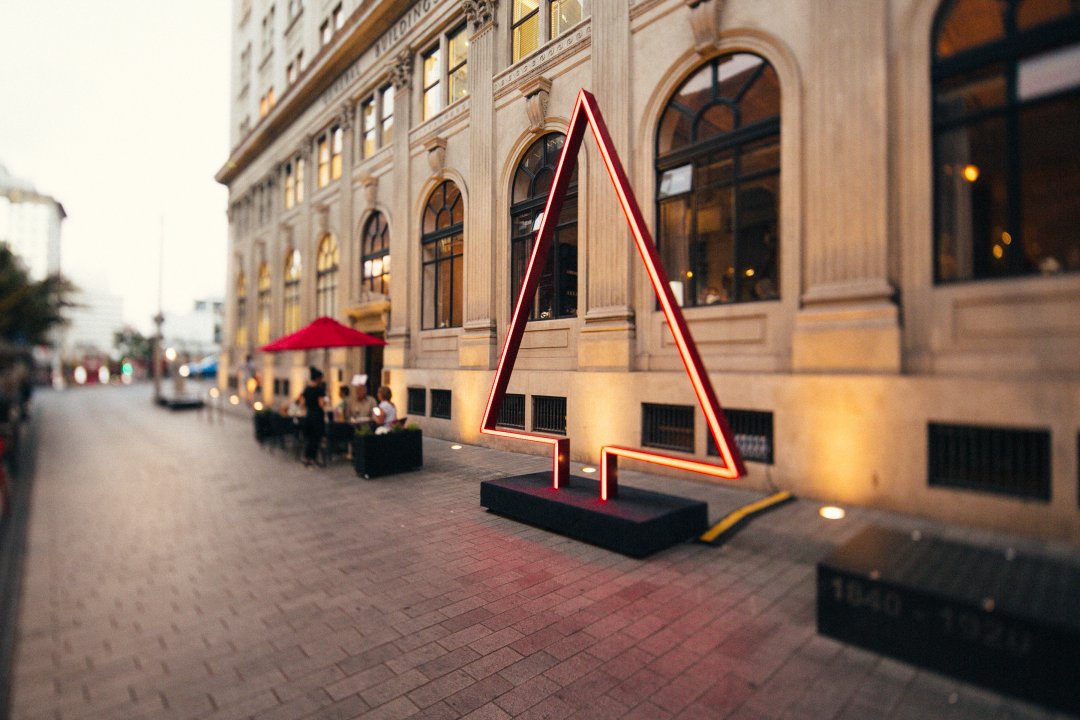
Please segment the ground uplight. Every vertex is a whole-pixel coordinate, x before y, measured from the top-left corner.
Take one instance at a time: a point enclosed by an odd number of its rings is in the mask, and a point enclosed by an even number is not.
[[[453,450],[458,450],[462,449],[462,445],[457,444],[449,446],[451,447],[449,448]]]
[[[819,515],[825,519],[834,520],[844,519],[846,513],[844,509],[836,506],[822,506],[819,511]]]
[[[590,474],[596,472],[596,468],[592,467],[582,467],[582,472]]]

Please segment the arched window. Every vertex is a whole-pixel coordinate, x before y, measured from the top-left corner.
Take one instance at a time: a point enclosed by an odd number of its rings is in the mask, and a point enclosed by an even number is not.
[[[291,249],[286,252],[284,272],[283,317],[283,330],[286,335],[300,329],[300,284],[302,267],[300,253],[295,249]]]
[[[389,295],[390,263],[388,226],[382,213],[375,211],[365,224],[361,241],[362,287],[375,294]]]
[[[463,309],[463,201],[456,185],[451,181],[444,181],[430,195],[423,214],[422,231],[422,329],[461,326]]]
[[[334,317],[336,310],[336,298],[338,263],[338,248],[336,240],[332,234],[326,234],[320,242],[317,255],[316,276],[317,316]]]
[[[245,273],[241,270],[237,274],[236,296],[237,300],[236,305],[236,331],[235,340],[237,348],[246,348],[248,343],[247,324],[247,290]]]
[[[258,285],[257,308],[258,315],[257,328],[257,340],[260,345],[264,345],[270,341],[271,304],[271,278],[269,266],[266,262],[261,262],[258,272]]]
[[[1052,0],[947,0],[939,6],[932,37],[935,216],[935,279],[939,282],[957,281],[1080,270],[1080,155],[1076,129],[1080,118],[1080,5]]]
[[[511,201],[511,304],[515,303],[522,284],[564,141],[564,134],[550,133],[534,142],[526,151],[514,176]],[[545,319],[577,316],[577,170],[576,164],[554,234],[553,244],[540,278],[530,319]]]
[[[774,68],[761,57],[746,52],[717,57],[697,69],[674,93],[661,116],[656,148],[658,241],[659,251],[677,300],[684,306],[692,306],[774,299],[779,297],[779,231],[778,220],[780,159],[780,88]]]

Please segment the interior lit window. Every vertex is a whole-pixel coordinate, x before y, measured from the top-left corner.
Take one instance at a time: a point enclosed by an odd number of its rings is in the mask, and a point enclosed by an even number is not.
[[[284,273],[283,316],[284,333],[289,334],[300,329],[300,296],[301,262],[299,251],[291,248],[286,254]]]
[[[462,321],[463,303],[463,230],[464,202],[456,185],[451,181],[444,181],[430,195],[423,215],[421,244],[422,274],[422,329],[442,328],[460,326]]]
[[[345,17],[344,15],[342,3],[340,3],[333,9],[331,17],[334,30],[340,30],[343,26]]]
[[[515,62],[528,55],[538,48],[540,41],[540,0],[514,0],[512,32],[513,58]]]
[[[304,183],[305,169],[306,161],[302,155],[295,160],[296,176],[296,187],[295,194],[297,204],[303,202],[305,185]]]
[[[940,5],[935,23],[932,67],[934,107],[935,280],[946,282],[1080,271],[1080,202],[1080,148],[1076,131],[1080,110],[1080,4],[1047,0],[948,0]]]
[[[388,84],[380,91],[382,100],[381,107],[382,109],[380,122],[381,126],[381,135],[380,140],[381,146],[385,147],[391,143],[393,139],[393,132],[394,120],[393,122],[395,88],[392,84]]]
[[[328,186],[330,179],[330,141],[329,134],[324,134],[318,139],[317,152],[317,158],[318,164],[317,171],[318,187],[321,188]]]
[[[317,312],[318,316],[334,317],[336,309],[336,297],[338,266],[338,248],[336,240],[332,234],[326,234],[320,242],[317,255],[316,276],[316,290]]]
[[[237,300],[236,307],[236,326],[235,343],[237,347],[242,349],[247,347],[248,343],[247,326],[247,295],[246,278],[244,273],[241,269],[237,276],[236,285],[236,296]]]
[[[343,129],[339,127],[334,127],[331,131],[332,144],[331,145],[331,179],[340,179],[342,172]]]
[[[579,23],[583,17],[583,0],[514,0],[511,31],[512,35],[512,58],[515,63],[536,50],[543,44],[558,37]]]
[[[421,55],[423,67],[423,119],[429,119],[449,104],[466,96],[468,92],[467,61],[469,43],[468,38],[467,25],[462,24],[441,37],[438,42]]]
[[[436,45],[423,55],[423,116],[425,120],[434,116],[442,107],[442,102],[440,82],[442,70],[440,45]]]
[[[382,213],[375,211],[365,224],[361,244],[362,288],[374,293],[389,296],[390,264],[388,226]]]
[[[270,270],[267,262],[260,263],[258,274],[258,302],[257,341],[260,346],[270,342],[271,284]]]
[[[673,94],[661,116],[656,147],[658,248],[675,297],[682,307],[779,299],[780,89],[775,69],[761,57],[746,52],[719,56],[696,69]]]
[[[467,26],[463,25],[447,37],[448,54],[448,104],[464,97],[468,93],[467,82],[467,69],[468,41]]]
[[[288,162],[285,166],[284,201],[284,205],[285,209],[290,209],[295,205],[296,197],[296,180],[293,162]]]
[[[550,133],[534,142],[525,152],[515,173],[511,191],[511,307],[516,304],[554,177],[554,173],[563,147],[564,137],[562,133]],[[548,256],[534,298],[530,319],[537,320],[576,316],[578,303],[577,169],[575,165]]]

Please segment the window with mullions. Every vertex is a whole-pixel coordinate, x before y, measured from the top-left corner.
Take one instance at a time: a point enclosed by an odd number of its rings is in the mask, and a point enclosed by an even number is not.
[[[1080,202],[1080,146],[1077,130],[1080,113],[1080,4],[1053,0],[948,0],[940,6],[933,30],[933,96],[935,219],[935,280],[946,282],[1080,271]]]
[[[336,310],[336,296],[338,265],[338,248],[336,240],[332,234],[327,234],[321,241],[318,248],[316,272],[316,286],[317,314],[321,316],[334,317]]]
[[[583,0],[513,0],[512,35],[512,60],[516,62],[538,49],[541,44],[557,37],[581,21],[583,14]]]
[[[388,226],[382,213],[375,211],[365,224],[361,244],[361,254],[362,274],[361,287],[373,293],[389,296],[390,263]]]
[[[516,303],[523,281],[564,141],[562,133],[550,133],[534,142],[525,153],[515,173],[512,188],[511,227],[511,308]],[[576,164],[553,237],[553,243],[539,281],[530,318],[534,320],[576,316],[578,291],[577,183]]]
[[[440,38],[438,42],[422,54],[423,76],[422,104],[424,120],[430,119],[444,107],[464,97],[467,93],[467,66],[468,44],[467,24],[463,24]]]
[[[318,139],[317,148],[317,184],[319,188],[324,188],[329,184],[330,178],[330,139],[329,134],[324,134]]]
[[[236,307],[236,326],[235,343],[238,348],[242,348],[246,347],[248,343],[247,326],[247,295],[246,278],[244,273],[241,269],[237,276],[236,296],[237,300]]]
[[[361,103],[361,156],[366,159],[374,155],[377,150],[388,145],[391,141],[393,136],[393,112],[394,90],[392,85],[387,85]]]
[[[673,94],[661,117],[656,146],[658,242],[660,254],[676,300],[684,307],[779,299],[780,89],[775,69],[761,57],[746,52],[717,57],[696,70]]]
[[[457,186],[451,181],[444,181],[430,195],[423,215],[422,238],[422,329],[447,328],[461,325],[463,305],[463,232],[464,203]]]
[[[286,254],[284,277],[283,310],[283,330],[286,335],[300,329],[300,285],[302,265],[299,250],[291,249]]]
[[[269,266],[266,262],[261,262],[258,273],[258,285],[257,308],[258,317],[257,324],[257,341],[259,345],[264,345],[270,342],[271,304],[271,278]]]

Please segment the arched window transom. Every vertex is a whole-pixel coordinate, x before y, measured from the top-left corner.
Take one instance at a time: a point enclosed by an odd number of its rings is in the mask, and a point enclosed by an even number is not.
[[[463,307],[463,228],[464,203],[457,186],[448,180],[439,185],[430,195],[423,214],[422,229],[422,329],[442,328],[460,326],[462,321]]]
[[[290,249],[286,254],[284,272],[283,315],[283,328],[285,335],[300,330],[300,284],[302,267],[300,253],[295,249]]]
[[[339,260],[338,247],[335,237],[331,234],[326,234],[320,242],[317,255],[316,276],[317,316],[334,317],[336,310],[336,295]]]
[[[373,293],[389,296],[390,267],[389,236],[388,226],[382,213],[375,211],[364,225],[361,244],[361,280],[363,288]]]

